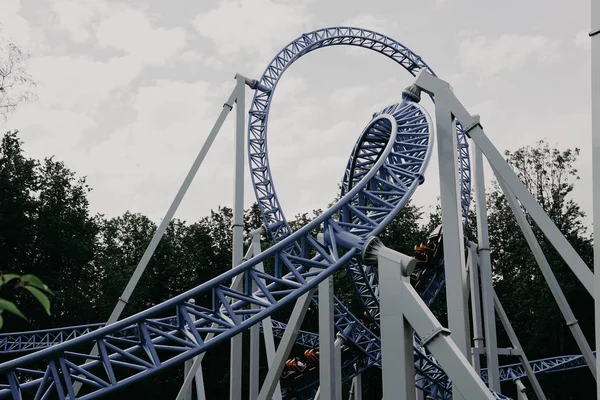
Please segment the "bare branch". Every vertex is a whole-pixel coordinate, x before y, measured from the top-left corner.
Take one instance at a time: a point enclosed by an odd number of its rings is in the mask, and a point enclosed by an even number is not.
[[[37,96],[35,92],[36,83],[27,71],[27,67],[30,56],[27,52],[20,48],[4,36],[0,24],[0,118],[6,120],[9,113],[15,111],[18,105],[32,101],[37,100]]]

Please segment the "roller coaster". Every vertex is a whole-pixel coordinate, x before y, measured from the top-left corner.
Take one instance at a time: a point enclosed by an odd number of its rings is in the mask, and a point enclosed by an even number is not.
[[[517,383],[519,399],[526,399],[530,388],[538,399],[546,399],[535,375],[589,366],[595,379],[595,355],[586,342],[520,208],[524,207],[593,296],[593,274],[570,246],[485,135],[478,118],[467,113],[447,82],[440,80],[422,58],[397,41],[374,31],[351,27],[331,27],[304,33],[284,47],[271,61],[258,81],[237,74],[236,84],[198,156],[107,323],[0,335],[0,353],[15,356],[0,365],[0,398],[27,399],[84,399],[109,398],[114,392],[133,383],[143,381],[169,368],[185,368],[185,380],[176,399],[207,398],[202,381],[202,356],[220,343],[231,342],[230,399],[341,399],[344,384],[354,400],[362,398],[361,374],[370,367],[382,369],[384,399],[507,399],[500,392],[500,382],[511,381]],[[293,232],[287,221],[276,192],[267,147],[269,113],[277,85],[289,66],[307,53],[331,46],[358,46],[386,56],[414,77],[414,84],[398,92],[398,102],[373,113],[354,146],[343,175],[339,201],[307,225]],[[187,292],[120,321],[119,316],[229,112],[236,108],[236,161],[232,269]],[[505,193],[582,353],[529,362],[492,287],[485,206],[477,206],[477,239],[463,236],[472,197],[484,205],[483,155],[487,158]],[[378,237],[423,183],[436,138],[443,224],[409,256],[387,249]],[[252,233],[252,242],[243,256],[242,215],[245,143],[250,174],[264,227]],[[333,274],[344,270],[351,280],[363,314],[355,315],[334,295]],[[241,333],[250,332],[250,388],[242,390]],[[427,308],[445,287],[450,327],[443,327]],[[318,306],[319,333],[299,330],[309,305]],[[495,315],[500,319],[513,344],[513,349],[497,349]],[[258,375],[260,336],[263,340],[269,369],[261,383]],[[520,359],[516,364],[498,366],[498,355],[508,351]],[[246,137],[245,91],[254,90]],[[425,93],[434,101],[435,122],[420,101]],[[260,247],[261,234],[272,238],[274,245],[263,251]],[[285,309],[290,316],[286,323],[272,319]],[[302,357],[290,357],[293,346],[304,349]],[[482,368],[480,358],[485,355],[487,368]],[[468,296],[473,304],[469,316]],[[469,317],[474,330],[471,338]]]

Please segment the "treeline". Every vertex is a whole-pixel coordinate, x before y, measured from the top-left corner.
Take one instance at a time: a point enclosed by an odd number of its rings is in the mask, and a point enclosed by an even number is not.
[[[156,229],[156,224],[144,215],[127,212],[117,218],[108,218],[90,211],[87,195],[91,189],[83,178],[78,176],[59,160],[48,158],[40,161],[26,157],[18,132],[9,132],[3,136],[0,146],[0,271],[15,273],[34,273],[54,291],[50,316],[29,296],[3,288],[0,297],[15,300],[30,321],[6,316],[3,332],[29,330],[101,322],[107,319]],[[499,187],[491,187],[488,196],[488,211],[496,290],[530,359],[579,353]],[[206,281],[231,268],[231,239],[232,209],[222,207],[195,222],[173,220],[152,258],[125,311],[125,315],[136,313]],[[583,223],[584,214],[572,197],[574,182],[578,179],[574,164],[578,155],[577,150],[558,151],[541,142],[535,147],[526,147],[505,155],[525,183],[588,265],[592,266],[592,240]],[[439,210],[426,216],[422,209],[409,203],[381,236],[386,245],[409,254],[439,222]],[[593,301],[543,236],[539,235],[541,245],[586,335],[593,345]],[[542,377],[542,385],[551,399],[585,398],[594,394],[594,383],[589,371],[583,370]],[[228,345],[208,353],[204,363],[205,379],[210,398],[228,398]],[[141,398],[174,398],[183,377],[181,368],[121,392],[119,396],[135,396]],[[343,272],[336,274],[336,295],[361,315],[353,296],[352,286]],[[245,212],[245,235],[263,223],[258,208],[255,204]],[[305,224],[322,211],[316,210],[309,214],[298,215],[290,224],[296,228]],[[445,297],[442,292],[434,306],[439,318],[443,321]],[[508,347],[509,343],[500,328],[500,345]],[[316,329],[308,313],[308,327]],[[502,363],[515,363],[516,359],[502,359]],[[474,215],[469,230],[474,230]],[[263,247],[271,245],[265,240]]]

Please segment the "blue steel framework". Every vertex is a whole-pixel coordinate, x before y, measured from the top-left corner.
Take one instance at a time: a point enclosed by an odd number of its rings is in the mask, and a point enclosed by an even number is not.
[[[408,200],[422,179],[431,146],[426,113],[417,105],[406,101],[378,113],[359,140],[347,166],[341,201],[306,227],[293,234],[285,219],[275,192],[268,163],[266,132],[270,101],[277,83],[285,69],[302,55],[319,48],[334,45],[350,45],[368,48],[383,54],[397,62],[413,75],[424,69],[433,74],[429,67],[415,54],[390,38],[368,30],[343,27],[322,29],[305,34],[288,45],[273,60],[258,83],[250,114],[249,133],[249,161],[256,194],[269,233],[277,243],[267,251],[227,273],[155,307],[107,327],[100,324],[15,335],[3,335],[0,339],[0,348],[7,352],[26,351],[47,346],[51,347],[0,365],[0,397],[20,398],[24,392],[35,393],[35,398],[45,398],[54,394],[73,397],[73,381],[84,383],[83,398],[93,398],[182,362],[205,351],[213,344],[228,339],[293,301],[338,269],[346,267],[352,276],[359,298],[376,321],[378,312],[376,275],[372,269],[361,264],[361,256],[369,239],[380,232]],[[370,365],[380,365],[379,337],[369,330],[336,299],[335,323],[339,333],[363,353],[345,363],[344,378],[348,379]],[[436,364],[421,348],[416,347],[416,372],[423,377],[419,386],[435,398],[448,398],[450,384]],[[470,199],[470,170],[467,139],[459,125],[458,133],[461,194],[463,217],[467,215]],[[569,356],[556,361],[540,359],[537,373],[581,366],[581,356]],[[443,285],[443,275],[439,268],[421,291],[427,303],[431,302]],[[80,351],[81,345],[99,345],[100,353],[92,362],[84,363],[90,356]],[[260,261],[274,259],[275,273],[269,275],[254,268]],[[210,305],[189,304],[186,299],[209,293],[213,299]],[[244,288],[238,291],[227,288],[226,283],[235,276],[243,276]],[[317,341],[311,333],[300,333],[299,343],[315,348]],[[516,365],[503,368],[503,378],[520,376]],[[325,244],[319,244],[309,233],[317,229],[324,233]],[[186,331],[193,334],[198,344],[186,340]],[[167,319],[159,319],[167,310],[176,316]],[[274,322],[276,332],[284,330],[285,324]],[[213,339],[204,341],[207,333],[214,333]],[[251,293],[253,282],[260,289]],[[258,305],[260,309],[250,309],[251,304]],[[191,321],[190,313],[196,316],[196,322]]]

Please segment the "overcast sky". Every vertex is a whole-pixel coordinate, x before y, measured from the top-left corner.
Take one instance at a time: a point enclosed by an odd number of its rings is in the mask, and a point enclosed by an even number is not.
[[[591,215],[591,161],[589,1],[526,0],[487,1],[463,0],[379,1],[358,1],[228,0],[224,1],[94,0],[0,0],[0,21],[4,26],[4,34],[32,53],[29,71],[38,83],[38,102],[22,106],[0,125],[0,130],[20,129],[28,155],[40,158],[54,155],[79,175],[86,175],[93,190],[89,197],[93,211],[114,217],[128,210],[148,215],[156,221],[163,216],[234,85],[235,72],[257,79],[278,50],[302,33],[327,26],[350,25],[376,30],[401,42],[421,56],[439,76],[450,82],[467,111],[480,114],[486,132],[501,151],[534,144],[543,138],[561,148],[581,147],[577,199]],[[286,72],[274,96],[269,133],[269,150],[277,191],[287,216],[325,206],[334,196],[352,146],[373,113],[400,99],[401,91],[413,78],[389,59],[368,50],[339,47],[319,50],[302,58]],[[223,128],[176,217],[193,222],[221,204],[231,206],[233,190],[233,113]],[[415,203],[426,206],[434,205],[439,191],[435,153],[423,186],[416,192]],[[248,173],[245,201],[247,207],[255,200]]]

